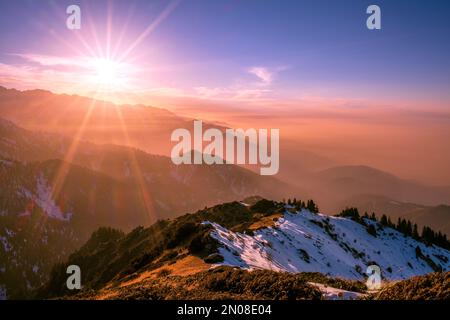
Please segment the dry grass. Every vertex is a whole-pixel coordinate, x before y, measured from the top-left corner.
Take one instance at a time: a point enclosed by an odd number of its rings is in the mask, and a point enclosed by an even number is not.
[[[176,276],[181,276],[183,277],[193,275],[197,273],[209,270],[212,266],[206,263],[201,259],[192,255],[188,255],[172,264],[166,264],[156,269],[142,272],[137,276],[130,280],[124,281],[118,284],[108,283],[95,297],[95,299],[100,300],[112,299],[120,293],[120,289],[126,287],[140,283],[146,280],[155,279],[161,277],[161,272],[167,273],[167,275]]]
[[[176,261],[174,264],[163,266],[159,268],[152,271],[152,273],[156,274],[162,269],[169,270],[171,275],[182,276],[186,276],[195,274],[210,269],[211,265],[206,263],[201,259],[191,255],[189,255],[184,258]]]
[[[255,231],[264,228],[269,227],[273,227],[275,224],[277,219],[281,218],[283,216],[281,213],[277,213],[272,215],[264,217],[263,217],[259,220],[256,222],[250,225],[248,229]]]

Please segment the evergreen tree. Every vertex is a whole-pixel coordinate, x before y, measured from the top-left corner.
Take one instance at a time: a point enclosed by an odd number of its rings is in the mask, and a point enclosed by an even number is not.
[[[314,213],[318,213],[319,211],[318,207],[312,199],[308,200],[307,203],[306,208],[310,211]]]
[[[401,227],[402,221],[400,217],[399,217],[397,221],[397,223],[395,229],[399,231],[401,231]]]
[[[412,236],[413,232],[412,225],[411,221],[408,220],[406,226],[406,233],[408,236]]]
[[[412,237],[417,240],[418,239],[419,239],[418,227],[416,223],[415,222],[413,229]]]
[[[360,220],[360,216],[357,208],[345,208],[339,215],[339,216],[344,217],[348,217],[356,221],[358,221]]]
[[[387,223],[388,227],[393,228],[395,228],[395,226],[390,217],[388,217]]]

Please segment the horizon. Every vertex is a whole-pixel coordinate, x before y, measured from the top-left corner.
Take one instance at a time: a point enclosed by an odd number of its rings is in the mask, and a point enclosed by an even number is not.
[[[450,150],[444,140],[426,138],[428,150],[440,150],[439,161],[432,159],[426,154],[417,154],[417,150],[423,149],[423,145],[416,146],[405,143],[406,139],[416,142],[418,137],[423,140],[423,135],[415,129],[419,126],[427,128],[433,136],[441,136],[443,131],[450,133],[448,125],[450,118],[449,113],[440,111],[429,112],[406,110],[393,110],[385,109],[375,113],[360,114],[342,113],[336,113],[331,109],[326,109],[319,112],[306,112],[301,116],[303,129],[299,132],[296,118],[288,114],[284,116],[282,112],[277,116],[264,110],[256,118],[254,113],[246,113],[241,111],[233,115],[218,112],[208,113],[202,118],[209,123],[230,128],[267,127],[267,119],[271,119],[271,123],[282,129],[283,145],[287,147],[282,151],[287,152],[295,146],[303,152],[312,152],[314,156],[324,157],[334,162],[334,166],[364,166],[371,167],[398,177],[404,180],[414,181],[424,185],[445,186],[450,186],[450,173],[441,169],[446,167],[450,159]],[[98,101],[92,105],[110,104],[117,107],[131,107],[136,106],[157,109],[171,112],[175,116],[188,119],[199,119],[199,114],[190,112],[182,113],[162,105],[153,105],[117,103],[104,99],[76,94],[56,93],[46,89],[25,89],[9,88],[2,86],[7,90],[16,90],[20,92],[35,91],[48,92],[57,96],[76,97]],[[377,150],[372,149],[372,154],[367,157],[367,149],[357,145],[367,143],[368,138],[382,145],[392,144],[394,140],[400,147],[396,154],[392,154],[382,162],[378,161],[377,157],[381,156],[385,157],[385,146]],[[377,132],[382,132],[388,129],[397,131],[399,124],[403,127],[402,131],[412,133],[413,137],[391,135],[388,131],[384,137],[377,136]],[[337,133],[336,137],[325,138],[316,133],[324,130]],[[139,144],[130,144],[123,142],[118,144],[133,146],[148,152],[153,153]],[[413,153],[417,161],[402,162]],[[92,138],[85,132],[81,132],[80,138],[87,140]],[[359,157],[355,157],[351,150],[364,150]],[[402,122],[398,123],[388,120],[397,117],[403,117]],[[356,131],[350,130],[345,133],[341,130],[347,127],[357,127]],[[419,174],[412,174],[412,168],[422,168]],[[424,158],[434,165],[424,165]],[[166,152],[157,152],[156,154],[171,156]],[[45,125],[40,129],[45,131],[50,128]],[[129,129],[133,127],[133,123],[128,123]],[[346,136],[353,137],[349,142]],[[343,147],[348,150],[340,151]],[[281,160],[281,169],[284,161]],[[282,153],[280,158],[285,158]]]
[[[140,1],[122,2],[102,0],[94,3],[87,1],[76,1],[82,10],[81,30],[68,30],[65,24],[67,17],[65,10],[71,1],[47,1],[20,3],[1,3],[1,30],[15,30],[10,34],[4,34],[0,42],[0,82],[22,89],[40,87],[60,93],[107,96],[114,102],[151,104],[159,99],[167,104],[181,104],[170,100],[190,99],[229,104],[242,104],[244,109],[256,105],[273,108],[272,104],[288,104],[290,108],[301,101],[312,102],[321,101],[332,105],[343,100],[345,106],[373,107],[374,103],[407,105],[419,103],[422,108],[448,108],[450,96],[447,89],[450,85],[448,56],[450,45],[444,39],[450,27],[441,20],[450,7],[446,1],[427,3],[419,1],[377,1],[383,8],[383,29],[370,33],[366,28],[365,1],[356,4],[349,0],[327,3],[328,12],[322,11],[320,1],[288,1],[281,4],[271,0],[264,6],[259,6],[257,1],[223,1],[211,2],[193,1],[189,5],[184,1]],[[268,30],[264,36],[259,33],[263,29]],[[14,41],[17,36],[27,41]],[[421,22],[411,26],[411,21]],[[216,14],[220,19],[211,19]]]
[[[272,318],[299,306],[293,300],[450,300],[450,143],[450,27],[449,0],[52,0],[0,0],[0,300],[151,300],[140,306],[158,309],[169,317],[248,317]],[[286,306],[277,303],[281,300],[291,300]]]
[[[323,2],[310,0],[277,2],[272,0],[262,7],[257,1],[171,1],[154,0],[150,2],[139,0],[127,2],[104,0],[94,2],[61,0],[19,3],[3,1],[0,5],[0,30],[7,30],[0,39],[0,85],[18,90],[42,89],[57,94],[73,95],[111,103],[117,106],[126,104],[147,106],[167,110],[180,117],[197,119],[232,128],[280,128],[282,143],[294,157],[296,149],[308,151],[343,165],[365,165],[389,172],[405,179],[436,185],[450,185],[450,173],[446,169],[450,160],[450,148],[443,137],[450,135],[450,61],[450,44],[444,40],[450,29],[444,17],[450,4],[444,0],[431,3],[420,1],[377,1],[382,10],[381,30],[367,30],[367,1],[325,2],[328,11],[322,10]],[[67,7],[74,3],[81,9],[80,29],[69,29]],[[80,127],[77,136],[87,139],[93,138]],[[122,130],[134,130],[134,123],[122,123]],[[124,144],[129,133],[124,132]]]

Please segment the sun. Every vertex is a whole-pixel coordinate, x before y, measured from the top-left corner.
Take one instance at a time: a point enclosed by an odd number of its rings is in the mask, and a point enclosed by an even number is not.
[[[101,82],[106,82],[112,79],[115,79],[118,75],[118,66],[115,62],[105,59],[99,59],[95,64],[96,73],[99,80],[103,81]]]
[[[126,77],[124,65],[111,59],[97,58],[91,60],[91,67],[93,74],[93,79],[96,84],[101,87],[107,89],[116,89],[124,84],[125,78]]]

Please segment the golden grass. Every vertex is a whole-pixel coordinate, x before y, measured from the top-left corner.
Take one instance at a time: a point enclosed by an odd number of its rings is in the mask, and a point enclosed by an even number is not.
[[[258,230],[262,228],[270,227],[274,226],[276,221],[275,220],[283,216],[281,213],[277,213],[269,216],[263,217],[261,219],[249,226],[249,229],[254,231]]]
[[[102,300],[114,298],[116,296],[120,293],[120,288],[126,287],[134,284],[139,283],[147,279],[159,277],[159,273],[163,270],[167,270],[171,275],[180,276],[187,276],[195,274],[200,272],[205,271],[211,268],[211,264],[207,264],[201,259],[192,255],[187,256],[178,260],[174,263],[170,265],[166,264],[156,269],[151,270],[142,272],[136,277],[130,280],[122,282],[117,286],[115,286],[111,283],[105,286],[95,297],[96,300]]]

